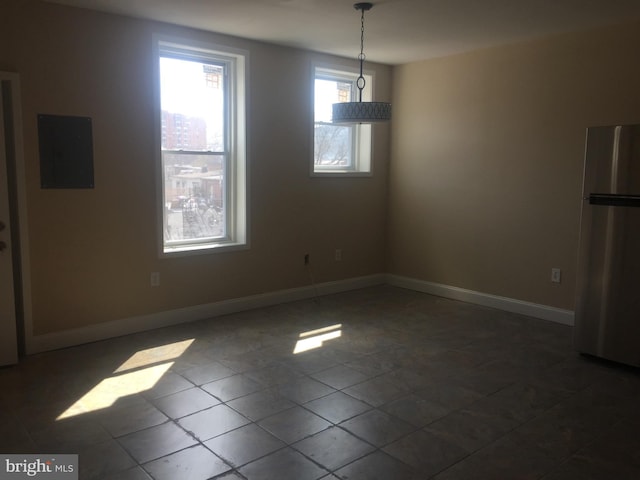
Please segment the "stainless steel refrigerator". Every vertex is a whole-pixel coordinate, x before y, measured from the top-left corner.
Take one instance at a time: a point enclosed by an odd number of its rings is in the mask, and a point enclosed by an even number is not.
[[[587,130],[579,252],[574,337],[576,349],[580,352],[631,365],[640,366],[640,125],[623,125],[591,128]]]

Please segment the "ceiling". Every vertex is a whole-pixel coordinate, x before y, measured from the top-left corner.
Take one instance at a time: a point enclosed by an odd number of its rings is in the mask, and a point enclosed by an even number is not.
[[[640,0],[373,0],[374,8],[365,14],[365,52],[367,60],[393,65],[448,55],[476,49],[526,40],[564,32],[575,31],[640,19]],[[272,43],[356,58],[360,48],[360,12],[355,10],[351,0],[44,0],[50,2],[160,21]]]

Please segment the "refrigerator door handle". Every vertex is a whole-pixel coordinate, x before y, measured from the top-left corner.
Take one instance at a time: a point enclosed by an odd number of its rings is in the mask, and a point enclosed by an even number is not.
[[[636,207],[640,207],[640,195],[607,194],[591,193],[588,198],[589,204],[593,205],[614,206]]]

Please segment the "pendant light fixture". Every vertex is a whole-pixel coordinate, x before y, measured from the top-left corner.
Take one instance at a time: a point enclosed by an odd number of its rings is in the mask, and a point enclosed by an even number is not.
[[[362,97],[366,82],[363,73],[363,64],[365,59],[364,50],[364,13],[373,7],[373,3],[357,3],[353,5],[355,9],[361,11],[361,45],[360,55],[358,56],[360,69],[356,84],[359,91],[359,97],[357,102],[343,102],[333,104],[333,108],[332,123],[372,123],[389,121],[391,117],[391,104],[384,102],[363,102]]]

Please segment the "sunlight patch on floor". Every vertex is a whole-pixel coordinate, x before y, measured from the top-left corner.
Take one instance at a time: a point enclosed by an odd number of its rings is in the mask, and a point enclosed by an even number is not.
[[[113,405],[118,399],[151,389],[174,364],[173,360],[182,355],[195,339],[191,339],[183,341],[138,351],[115,370],[113,376],[104,379],[55,419],[62,420],[71,417],[107,408]]]
[[[138,351],[113,372],[118,373],[169,360],[175,359],[181,356],[193,342],[194,338],[182,341]]]
[[[294,355],[300,353],[310,350],[322,347],[325,341],[341,337],[342,333],[341,329],[343,324],[336,324],[334,325],[301,333],[293,351]]]

